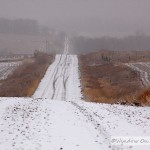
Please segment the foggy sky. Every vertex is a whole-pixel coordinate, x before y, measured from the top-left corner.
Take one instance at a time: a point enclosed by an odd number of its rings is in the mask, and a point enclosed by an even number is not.
[[[66,31],[70,33],[87,35],[94,36],[124,36],[138,32],[143,33],[150,35],[150,20],[149,16],[150,12],[150,0],[0,0],[0,17],[4,17],[13,19],[18,18],[30,18],[39,20],[41,23],[46,24],[51,28],[54,28],[58,30],[62,30]]]

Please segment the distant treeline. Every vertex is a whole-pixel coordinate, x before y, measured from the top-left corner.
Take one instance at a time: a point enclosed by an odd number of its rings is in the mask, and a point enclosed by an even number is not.
[[[96,38],[91,38],[80,36],[81,37],[76,37],[72,38],[72,46],[75,52],[80,53],[86,53],[101,50],[103,49],[108,50],[118,50],[116,51],[124,50],[122,51],[130,50],[134,50],[138,51],[145,50],[150,50],[150,36],[140,35],[136,35],[134,36],[130,36],[122,38],[112,38],[108,37]]]
[[[45,26],[39,25],[38,21],[30,19],[17,19],[13,20],[4,18],[0,18],[0,33],[5,34],[19,34],[30,35],[49,34],[49,28]]]

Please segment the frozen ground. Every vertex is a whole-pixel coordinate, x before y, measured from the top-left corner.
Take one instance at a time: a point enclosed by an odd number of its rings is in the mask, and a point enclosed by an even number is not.
[[[150,136],[150,109],[147,107],[140,107],[126,106],[102,104],[88,103],[81,100],[82,99],[78,69],[78,60],[76,55],[57,55],[55,61],[48,69],[44,77],[32,98],[0,98],[0,150],[110,150],[131,150],[149,150],[150,146],[112,146],[110,140],[112,136]]]

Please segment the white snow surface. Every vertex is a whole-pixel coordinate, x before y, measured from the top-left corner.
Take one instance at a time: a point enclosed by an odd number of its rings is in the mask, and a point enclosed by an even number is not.
[[[112,150],[149,150],[150,146],[112,146],[110,140],[112,136],[150,136],[150,111],[149,107],[139,107],[115,105],[91,103],[82,101],[82,96],[80,86],[78,63],[77,55],[57,55],[55,61],[48,69],[44,77],[32,98],[0,98],[0,150]]]

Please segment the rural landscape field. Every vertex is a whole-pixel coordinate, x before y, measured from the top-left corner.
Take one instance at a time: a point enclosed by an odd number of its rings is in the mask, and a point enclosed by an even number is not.
[[[94,0],[80,0],[76,1],[64,0],[60,1],[48,0],[43,1],[35,0],[18,1],[18,0],[8,1],[0,1],[0,150],[150,150],[150,47],[150,21],[146,18],[150,12],[149,7],[150,2],[147,0],[140,1],[136,0],[131,1],[117,0],[112,1]]]

